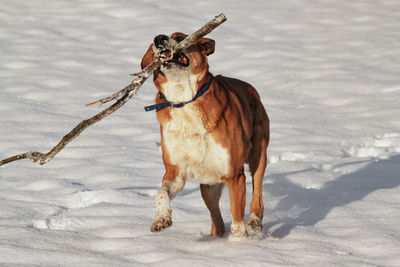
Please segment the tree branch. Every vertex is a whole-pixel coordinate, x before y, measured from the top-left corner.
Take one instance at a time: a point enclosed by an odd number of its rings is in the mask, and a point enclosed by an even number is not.
[[[108,97],[98,100],[87,105],[87,106],[99,103],[103,104],[116,99],[118,100],[112,105],[88,119],[81,122],[66,135],[62,138],[60,142],[47,153],[35,152],[28,152],[13,156],[0,161],[0,166],[17,160],[28,158],[34,162],[38,162],[42,165],[49,161],[62,150],[65,146],[79,135],[83,131],[87,128],[115,111],[125,104],[130,98],[136,94],[139,89],[146,80],[150,76],[160,67],[161,63],[160,59],[156,58],[152,63],[145,68],[139,73],[134,75],[138,77],[130,83],[128,86]],[[197,31],[187,37],[175,47],[173,49],[174,53],[178,53],[182,50],[188,47],[204,36],[209,33],[227,19],[223,14],[220,14],[206,24]]]

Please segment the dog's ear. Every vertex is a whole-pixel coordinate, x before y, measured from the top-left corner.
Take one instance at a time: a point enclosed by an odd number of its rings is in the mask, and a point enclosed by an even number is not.
[[[153,62],[154,58],[153,44],[151,44],[148,49],[144,56],[143,57],[141,63],[141,68],[143,69],[147,66]]]
[[[200,45],[204,50],[207,56],[213,54],[215,50],[215,41],[211,39],[207,38],[201,38],[198,42]]]
[[[185,39],[188,35],[181,32],[177,32],[173,33],[170,37],[175,39],[178,38],[182,38],[181,40]]]

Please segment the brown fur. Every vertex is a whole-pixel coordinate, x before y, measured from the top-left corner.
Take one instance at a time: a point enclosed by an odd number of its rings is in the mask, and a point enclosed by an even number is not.
[[[185,52],[190,60],[190,72],[193,77],[198,77],[195,82],[198,91],[207,80],[212,80],[207,92],[190,104],[191,112],[180,111],[173,111],[172,106],[157,111],[157,118],[160,124],[162,142],[163,160],[166,170],[163,180],[163,185],[171,200],[177,193],[171,193],[176,178],[181,174],[183,181],[188,177],[172,159],[167,147],[171,142],[179,142],[180,138],[175,140],[168,134],[168,139],[164,134],[172,121],[181,122],[190,125],[195,129],[202,122],[201,129],[205,128],[206,134],[214,141],[206,143],[209,147],[214,142],[222,147],[229,155],[227,164],[228,168],[223,177],[216,177],[214,182],[200,185],[202,196],[210,212],[212,222],[211,235],[222,236],[225,230],[219,207],[219,201],[223,183],[228,187],[231,205],[232,222],[237,223],[243,222],[245,207],[246,190],[244,170],[244,164],[248,162],[253,182],[253,195],[250,207],[250,213],[254,215],[247,224],[250,229],[256,231],[262,228],[261,220],[263,216],[262,183],[267,161],[266,151],[269,141],[269,119],[256,91],[251,85],[240,80],[221,76],[214,77],[208,70],[207,55],[214,53],[214,40],[203,38],[194,45],[188,48]],[[154,76],[154,83],[160,92],[165,93],[163,87],[170,81],[158,70]],[[152,62],[155,56],[151,45],[144,56],[141,64],[143,68]],[[158,231],[164,228],[160,222],[161,218],[156,218],[151,231]],[[214,173],[211,166],[193,166],[193,168],[206,168],[210,173]],[[180,33],[175,33],[169,37],[174,38],[178,36],[187,37]],[[156,103],[160,103],[164,101],[157,96]],[[199,116],[193,116],[193,109]],[[179,192],[184,186],[179,185]],[[181,152],[177,149],[173,154]],[[223,163],[224,158],[220,158]]]

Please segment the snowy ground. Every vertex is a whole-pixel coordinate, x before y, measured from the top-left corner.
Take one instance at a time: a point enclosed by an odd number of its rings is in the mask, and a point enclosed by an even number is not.
[[[127,1],[83,0],[45,1],[3,0],[0,10],[0,159],[29,150],[47,151],[76,124],[99,111],[97,107],[85,108],[84,104],[113,93],[130,82],[128,74],[139,70],[140,59],[155,35],[177,31],[192,32],[215,15],[224,12],[229,20],[210,35],[217,42],[216,53],[210,57],[211,72],[247,80],[258,89],[271,119],[272,134],[267,172],[264,180],[265,230],[258,238],[236,242],[230,240],[228,232],[224,238],[209,238],[209,214],[201,198],[198,184],[192,180],[172,203],[174,226],[156,235],[149,230],[153,217],[154,201],[163,173],[161,153],[156,144],[159,140],[159,129],[154,113],[144,113],[143,106],[152,104],[156,90],[149,80],[136,97],[114,114],[88,129],[48,164],[39,166],[25,160],[0,167],[0,265],[139,266],[143,265],[184,266],[195,264],[202,266],[400,266],[400,74],[400,1],[345,0],[257,1]],[[226,191],[221,204],[227,230],[231,221]],[[252,187],[248,178],[248,200]]]

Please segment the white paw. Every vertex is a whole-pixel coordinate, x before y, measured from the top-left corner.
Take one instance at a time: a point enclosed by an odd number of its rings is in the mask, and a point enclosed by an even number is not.
[[[164,217],[157,219],[155,219],[151,227],[151,231],[154,232],[158,232],[162,230],[171,226],[172,226],[172,220],[170,216],[164,216]]]
[[[232,222],[231,227],[230,225],[232,235],[230,236],[230,240],[236,241],[237,240],[247,239],[248,238],[248,234],[244,223],[242,220],[242,222],[235,223],[237,222]]]

